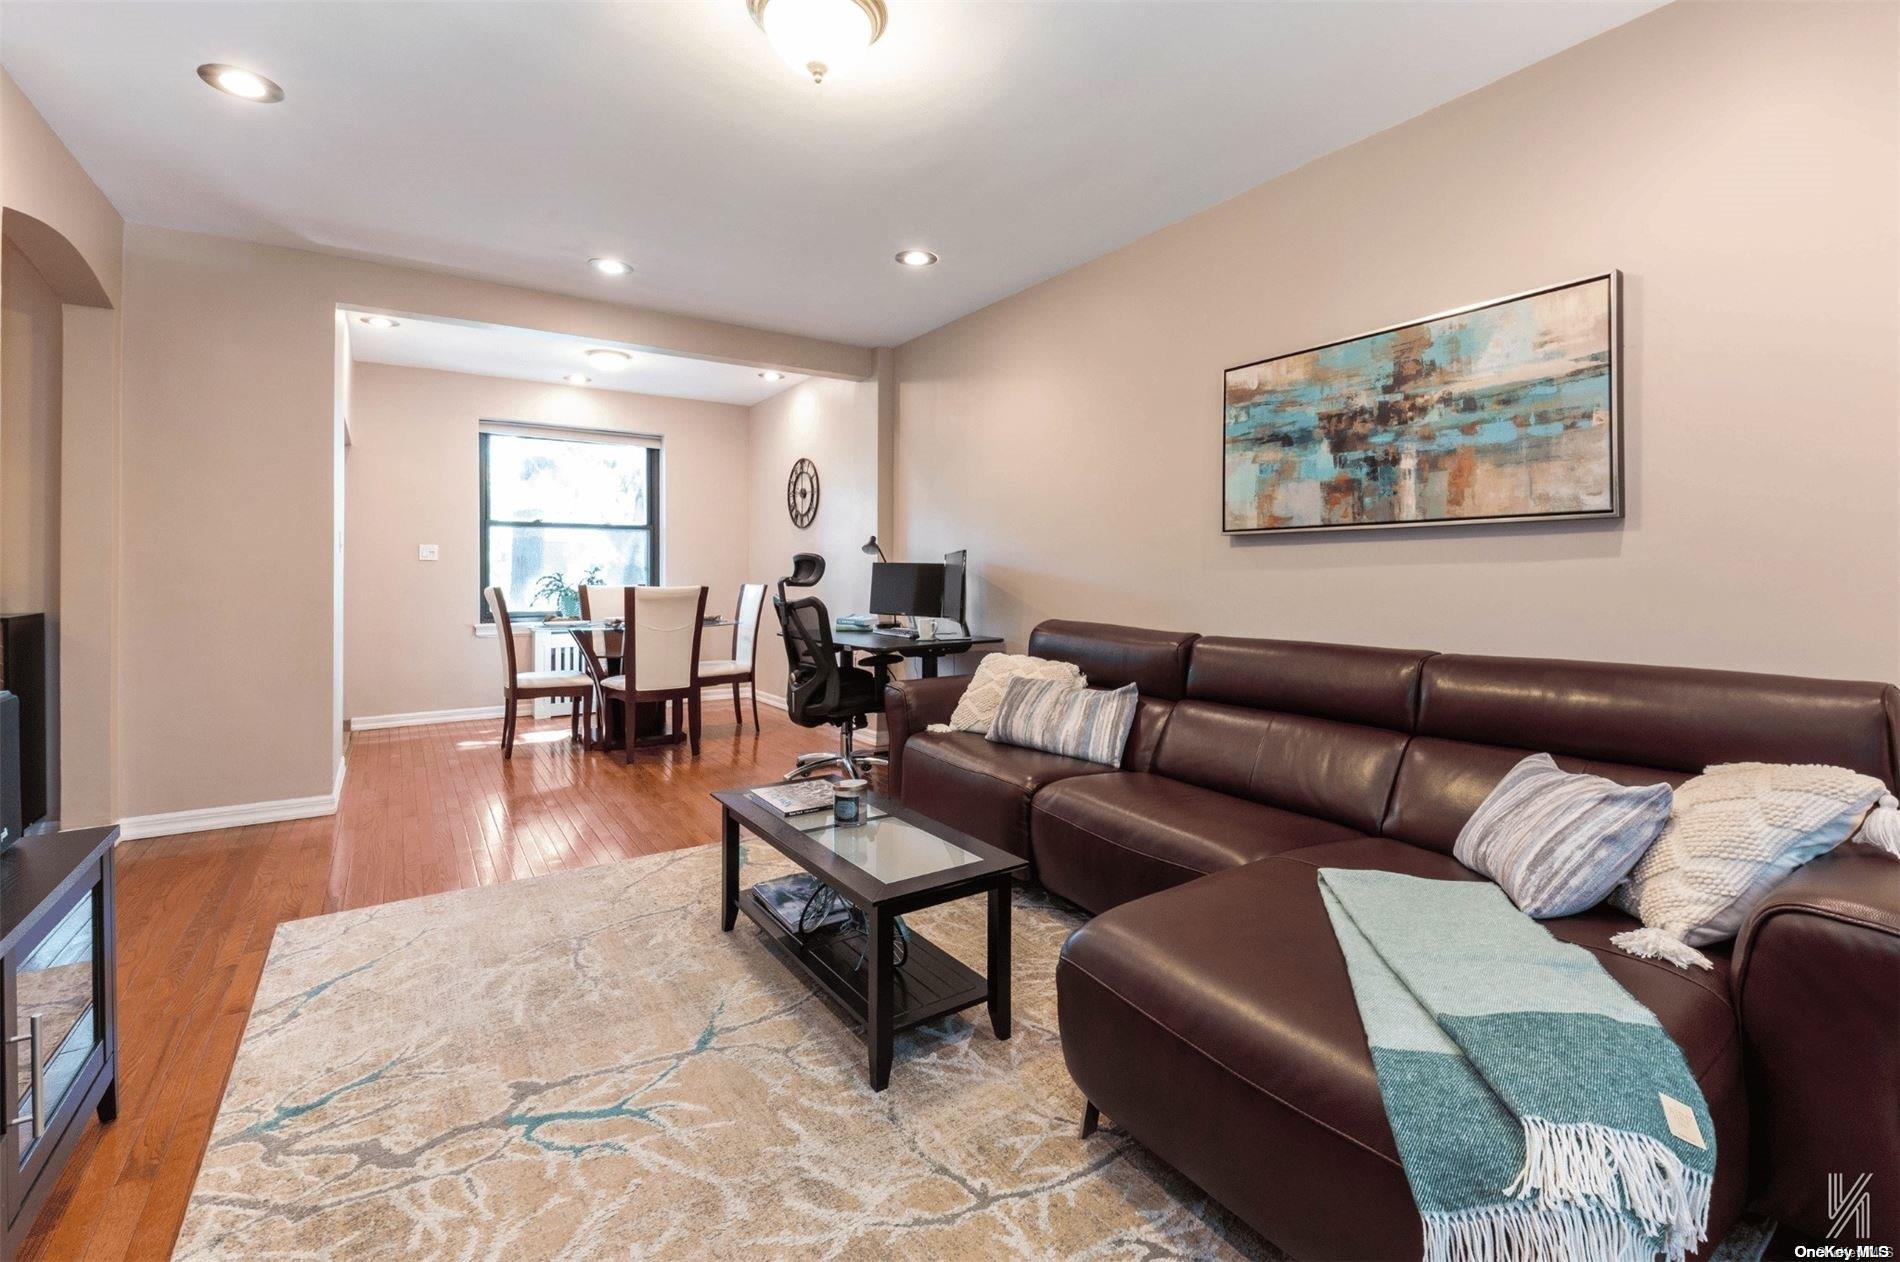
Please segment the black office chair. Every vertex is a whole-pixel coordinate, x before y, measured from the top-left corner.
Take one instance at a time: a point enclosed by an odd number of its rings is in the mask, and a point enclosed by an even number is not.
[[[863,767],[887,765],[887,758],[854,751],[854,732],[865,725],[869,715],[883,710],[884,672],[844,666],[831,633],[831,618],[823,602],[814,596],[787,601],[782,595],[774,598],[774,609],[780,624],[788,659],[787,710],[793,722],[804,727],[837,726],[841,735],[838,753],[801,754],[797,766],[781,779],[789,781],[837,766],[849,778],[860,778]],[[779,587],[808,585],[786,579]]]

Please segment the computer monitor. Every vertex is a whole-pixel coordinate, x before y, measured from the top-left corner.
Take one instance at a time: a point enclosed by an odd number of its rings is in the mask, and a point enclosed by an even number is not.
[[[870,612],[879,615],[908,615],[934,618],[941,616],[945,582],[945,565],[938,563],[906,563],[874,562],[872,568]]]
[[[945,556],[945,580],[940,616],[956,622],[967,630],[965,610],[966,598],[967,550],[958,550]]]

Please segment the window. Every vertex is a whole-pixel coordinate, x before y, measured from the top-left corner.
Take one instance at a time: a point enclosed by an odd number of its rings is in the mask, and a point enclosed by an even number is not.
[[[657,506],[660,472],[658,442],[633,435],[539,430],[535,427],[484,423],[480,436],[482,585],[502,588],[511,616],[544,616],[578,610],[578,588],[583,585],[641,585],[658,581]],[[477,593],[481,619],[489,621],[489,612]]]

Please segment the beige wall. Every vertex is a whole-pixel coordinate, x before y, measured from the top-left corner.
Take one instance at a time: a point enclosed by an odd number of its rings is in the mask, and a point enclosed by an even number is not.
[[[492,637],[473,634],[479,599],[479,421],[502,420],[657,435],[663,439],[662,576],[668,583],[708,585],[708,611],[727,612],[747,575],[747,517],[741,479],[747,462],[747,409],[737,406],[372,364],[357,364],[351,402],[352,442],[347,455],[345,710],[351,719],[499,705],[498,647]],[[707,656],[725,656],[730,632],[708,634]],[[418,561],[417,546],[438,544],[439,561]],[[521,668],[531,668],[528,636],[519,642]]]
[[[94,826],[119,819],[117,796],[121,526],[120,373],[119,315],[115,310],[70,304],[64,307],[61,470],[60,592],[61,820],[69,826]]]
[[[912,342],[898,351],[897,516],[907,552],[971,548],[977,622],[1020,643],[1038,619],[1060,615],[1237,634],[1743,668],[1850,677],[1900,678],[1900,220],[1896,220],[1896,6],[1675,4]],[[1229,539],[1218,533],[1222,368],[1452,307],[1610,268],[1625,271],[1629,517],[1619,524],[1482,527]]]
[[[5,362],[0,368],[0,418],[0,567],[0,605],[6,612],[58,610],[62,343],[63,303],[26,256],[8,240],[0,250],[0,276],[4,276],[4,324],[0,329]]]
[[[871,372],[873,351],[342,258],[132,224],[126,229],[124,326],[122,810],[132,816],[325,795],[336,776],[336,637],[333,603],[337,549],[335,307],[340,304],[519,325],[811,372]]]
[[[816,552],[827,558],[827,576],[811,593],[823,599],[834,615],[866,609],[871,561],[859,549],[877,529],[879,439],[878,386],[874,379],[860,382],[813,380],[801,383],[751,408],[751,564],[755,575],[772,586],[789,571],[793,553]],[[820,507],[810,528],[794,527],[785,506],[786,484],[793,464],[802,456],[812,459],[820,475]],[[767,594],[757,661],[760,695],[783,700],[787,661]]]
[[[44,613],[47,655],[43,685],[47,703],[48,752],[59,750],[60,522],[63,338],[63,303],[30,260],[9,240],[0,247],[0,395],[0,613]],[[56,758],[49,762],[47,792],[48,818],[60,819],[59,766]]]

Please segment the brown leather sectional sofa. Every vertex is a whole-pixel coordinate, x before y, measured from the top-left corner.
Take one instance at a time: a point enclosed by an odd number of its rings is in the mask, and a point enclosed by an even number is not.
[[[967,678],[894,682],[887,693],[892,779],[906,804],[1028,858],[1045,887],[1098,914],[1066,943],[1058,969],[1061,1039],[1072,1078],[1101,1111],[1280,1246],[1303,1258],[1418,1258],[1420,1228],[1385,1117],[1346,972],[1315,886],[1319,866],[1378,868],[1443,879],[1482,880],[1450,855],[1461,825],[1507,769],[1528,752],[1550,751],[1562,765],[1630,783],[1680,782],[1712,763],[1748,760],[1833,763],[1900,784],[1900,691],[1884,684],[1213,637],[1060,621],[1037,627],[1028,651],[1078,664],[1094,686],[1140,685],[1142,706],[1120,770],[924,729],[949,717]],[[1709,1230],[1717,1241],[1748,1203],[1811,1235],[1827,1231],[1827,1173],[1873,1174],[1874,1240],[1900,1241],[1900,864],[1851,844],[1795,873],[1729,947],[1712,948],[1713,973],[1625,956],[1608,939],[1635,922],[1607,905],[1546,924],[1557,937],[1584,946],[1668,1028],[1698,1076],[1716,1125],[1720,1161]]]

